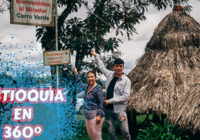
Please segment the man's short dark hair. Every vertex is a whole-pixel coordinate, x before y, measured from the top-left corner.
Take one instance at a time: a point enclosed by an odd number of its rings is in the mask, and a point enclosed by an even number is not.
[[[117,64],[123,64],[124,66],[124,62],[121,58],[117,58],[116,60],[115,58],[114,65]]]

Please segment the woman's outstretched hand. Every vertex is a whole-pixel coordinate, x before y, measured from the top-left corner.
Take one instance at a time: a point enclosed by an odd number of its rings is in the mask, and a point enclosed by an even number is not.
[[[79,75],[78,74],[76,67],[75,67],[73,68],[72,69],[72,70],[75,75]]]

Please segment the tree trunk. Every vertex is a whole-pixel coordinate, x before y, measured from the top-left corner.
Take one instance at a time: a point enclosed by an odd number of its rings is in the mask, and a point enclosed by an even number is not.
[[[82,53],[78,50],[77,49],[76,61],[75,65],[78,71],[80,71],[81,67],[81,63],[83,62],[84,56],[80,54]]]

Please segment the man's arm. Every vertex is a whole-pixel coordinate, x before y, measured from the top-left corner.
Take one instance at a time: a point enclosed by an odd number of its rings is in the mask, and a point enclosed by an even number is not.
[[[131,85],[131,81],[128,79],[125,84],[124,91],[123,90],[123,95],[122,96],[114,97],[108,100],[108,103],[111,104],[121,103],[125,102],[129,99],[130,95]]]
[[[91,53],[95,58],[96,63],[97,61],[97,66],[100,70],[106,77],[107,78],[111,73],[112,75],[112,71],[111,71],[107,69],[106,68],[102,61],[100,59],[97,53],[93,50]]]

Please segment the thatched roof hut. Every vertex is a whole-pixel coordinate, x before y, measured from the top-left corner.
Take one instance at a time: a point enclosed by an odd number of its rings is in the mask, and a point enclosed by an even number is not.
[[[192,130],[193,132],[200,131],[200,78],[199,78],[194,85],[192,85],[190,89],[183,98],[181,103],[177,105],[177,106],[172,113],[168,116],[169,120],[175,124],[177,124],[182,127]]]
[[[185,105],[185,97],[191,98],[191,102],[196,98],[192,98],[194,93],[190,90],[192,86],[196,83],[200,75],[200,25],[197,21],[187,14],[182,11],[173,11],[166,16],[159,24],[155,30],[152,37],[146,46],[145,53],[139,60],[136,66],[128,75],[132,83],[132,87],[130,99],[128,103],[128,110],[135,110],[141,113],[148,113],[152,111],[154,112],[166,114],[170,121],[175,122],[181,125],[187,126],[187,117],[193,117],[189,120],[194,123],[191,127],[200,129],[200,115],[198,115],[199,120],[194,119],[196,108],[200,109],[200,106],[195,108],[191,105],[189,106]],[[176,116],[178,117],[177,113],[177,108],[180,107],[181,108],[180,104],[189,110],[193,108],[187,116],[182,116],[177,120]],[[199,90],[195,92],[199,97],[200,100]],[[179,112],[179,116],[184,113]],[[198,127],[194,124],[198,124]]]

